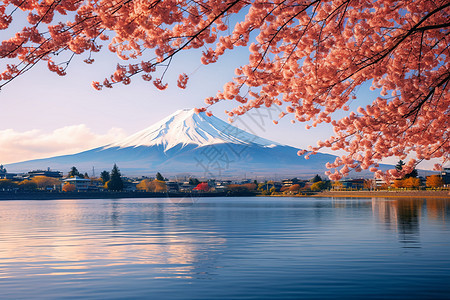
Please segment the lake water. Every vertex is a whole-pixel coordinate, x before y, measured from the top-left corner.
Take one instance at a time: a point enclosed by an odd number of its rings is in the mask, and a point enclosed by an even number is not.
[[[77,200],[27,201],[0,201],[0,299],[63,299],[67,298],[108,299],[328,299],[450,299],[450,200],[440,199],[395,200],[377,199],[279,198],[238,198]]]

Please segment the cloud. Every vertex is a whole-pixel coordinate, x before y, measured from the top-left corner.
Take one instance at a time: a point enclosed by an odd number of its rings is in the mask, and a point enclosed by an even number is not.
[[[5,164],[34,159],[43,158],[76,153],[112,143],[121,140],[127,136],[125,130],[118,128],[111,128],[106,134],[98,134],[93,132],[84,124],[80,124],[59,128],[50,133],[35,129],[23,132],[19,132],[12,129],[0,130],[0,164]]]

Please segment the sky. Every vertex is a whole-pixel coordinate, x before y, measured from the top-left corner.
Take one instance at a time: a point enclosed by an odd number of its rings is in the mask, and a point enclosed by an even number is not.
[[[242,51],[225,56],[223,60],[213,65],[205,66],[200,63],[200,53],[182,53],[174,59],[165,76],[165,80],[170,84],[166,91],[158,91],[151,83],[136,77],[129,86],[117,85],[112,89],[94,90],[91,85],[92,80],[101,81],[113,72],[119,59],[113,54],[105,51],[96,55],[94,64],[88,65],[81,61],[85,58],[80,57],[69,66],[66,76],[60,76],[47,70],[46,63],[42,62],[4,87],[0,92],[0,164],[4,164],[38,158],[74,153],[111,143],[148,127],[179,109],[202,107],[206,97],[215,95],[234,75],[235,67],[244,64],[248,56],[246,52]],[[291,124],[291,118],[282,119],[277,126],[271,121],[278,119],[280,108],[263,108],[237,119],[234,125],[265,138],[289,145],[303,148],[316,143],[318,138],[324,138],[332,133],[331,128],[321,128],[313,130],[304,130],[304,124]],[[214,106],[210,109],[219,118],[227,120],[224,110],[230,109],[239,103],[228,101]],[[178,75],[184,72],[190,76],[187,89],[183,90],[175,86]]]
[[[62,77],[47,70],[46,62],[39,63],[32,69],[14,80],[0,90],[0,164],[4,164],[59,155],[75,153],[118,141],[153,124],[179,109],[203,107],[205,97],[214,96],[234,75],[234,69],[245,63],[248,58],[248,52],[244,49],[232,52],[226,55],[217,63],[205,66],[200,63],[201,51],[182,52],[177,55],[167,70],[164,80],[170,84],[166,91],[158,91],[151,82],[146,82],[136,76],[128,87],[120,84],[111,89],[96,90],[91,87],[91,81],[101,81],[114,72],[116,64],[121,61],[116,55],[109,52],[106,48],[102,51],[94,55],[95,62],[91,66],[82,61],[86,56],[76,57],[67,70],[67,75]],[[307,131],[302,123],[291,124],[291,116],[284,117],[276,126],[272,121],[277,119],[280,109],[261,109],[238,118],[234,125],[264,138],[295,147],[304,148],[328,137],[333,134],[332,127],[326,123]],[[365,106],[378,96],[378,92],[364,87],[358,92],[356,100],[349,106],[353,111],[359,106]],[[217,117],[227,120],[224,110],[234,108],[239,102],[227,101],[213,106],[211,110]],[[188,87],[184,90],[177,88],[176,83],[179,74],[184,72],[190,76]],[[10,61],[0,61],[1,70]],[[431,168],[432,163],[420,165],[425,168]],[[387,162],[394,163],[399,160],[395,158]],[[338,154],[325,150],[324,152]]]

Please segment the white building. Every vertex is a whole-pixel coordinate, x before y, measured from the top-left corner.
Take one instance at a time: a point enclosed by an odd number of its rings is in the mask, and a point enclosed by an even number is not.
[[[74,177],[63,180],[64,183],[69,183],[75,185],[76,190],[79,191],[87,191],[90,185],[91,181],[90,179],[86,179],[76,176]]]

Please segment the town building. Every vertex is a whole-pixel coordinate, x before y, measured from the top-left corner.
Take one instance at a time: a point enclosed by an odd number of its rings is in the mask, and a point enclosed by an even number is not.
[[[76,176],[74,177],[68,178],[63,180],[63,186],[66,182],[67,183],[75,185],[76,192],[77,191],[86,191],[89,189],[91,182],[91,180],[90,179],[86,179]]]
[[[444,185],[450,185],[450,167],[444,167],[441,173],[441,176],[444,183]]]
[[[32,178],[36,176],[43,176],[55,178],[59,179],[63,177],[63,173],[59,171],[53,171],[49,168],[46,170],[36,170],[30,171],[24,174],[24,177]]]
[[[8,173],[6,169],[3,165],[0,165],[0,179],[9,179],[13,180],[18,175],[14,173]]]

